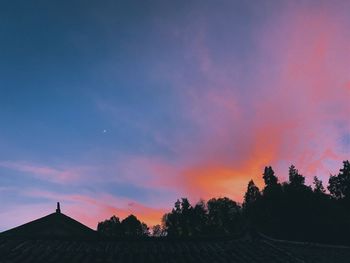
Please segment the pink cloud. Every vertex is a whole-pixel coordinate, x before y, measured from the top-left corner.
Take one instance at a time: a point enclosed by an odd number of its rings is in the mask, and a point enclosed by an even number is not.
[[[176,155],[173,160],[168,157],[149,154],[119,155],[104,167],[93,167],[94,180],[129,183],[149,190],[161,189],[197,200],[201,197],[228,196],[241,202],[248,181],[253,178],[261,187],[263,166],[272,165],[281,179],[287,180],[287,167],[293,162],[306,177],[309,184],[315,174],[326,180],[329,174],[337,172],[343,159],[347,159],[350,151],[341,151],[339,143],[341,135],[350,133],[349,77],[350,61],[350,39],[346,26],[331,9],[322,5],[318,8],[301,7],[286,9],[258,27],[252,34],[256,50],[247,56],[245,64],[250,66],[249,71],[229,53],[227,59],[219,62],[215,57],[217,51],[210,49],[206,39],[206,25],[202,20],[187,28],[183,36],[187,45],[183,55],[186,63],[184,69],[164,67],[163,71],[178,93],[180,101],[179,113],[192,132],[180,131],[174,137],[155,131],[150,125],[131,119],[132,125],[147,133],[151,133],[158,144],[168,147]],[[114,214],[124,218],[129,213],[134,213],[149,224],[159,223],[161,215],[166,211],[162,208],[154,208],[127,199],[105,195],[59,195],[46,193],[46,197],[53,201],[64,200],[68,212],[90,226],[96,227],[97,220],[102,220]],[[23,163],[0,162],[0,166],[29,173],[42,179],[58,182],[83,181],[91,171],[86,171],[84,167],[75,169],[59,169]],[[101,103],[99,108],[120,114],[113,106]],[[188,68],[197,74],[194,81],[187,73]],[[108,176],[103,176],[103,171],[108,171]],[[182,38],[179,30],[177,38]]]
[[[111,172],[116,175],[111,179],[117,183],[125,183],[149,190],[155,189],[167,191],[169,193],[177,192],[179,169],[176,163],[168,161],[166,158],[160,156],[134,155],[124,155],[126,156],[119,157],[115,163],[108,168],[112,171]]]
[[[0,167],[12,170],[23,172],[29,174],[34,177],[38,178],[42,180],[49,181],[62,184],[81,180],[88,175],[90,168],[86,167],[82,167],[62,168],[57,168],[20,161],[0,161]]]
[[[184,121],[195,131],[173,137],[155,132],[149,127],[140,124],[143,130],[153,132],[156,141],[172,150],[177,155],[174,160],[152,155],[136,155],[119,158],[113,168],[118,175],[115,179],[150,189],[173,189],[180,195],[190,196],[194,199],[201,197],[207,198],[218,195],[226,195],[238,200],[242,199],[248,181],[252,178],[261,186],[262,182],[261,176],[264,166],[272,165],[282,180],[287,180],[287,166],[293,163],[307,176],[308,184],[314,175],[320,176],[326,181],[329,174],[337,172],[343,159],[348,158],[348,152],[341,152],[339,143],[341,135],[350,132],[349,85],[350,52],[349,47],[350,38],[346,26],[334,11],[326,5],[321,5],[317,8],[304,5],[296,6],[292,4],[255,29],[252,34],[256,50],[251,52],[242,66],[242,61],[227,53],[227,60],[218,60],[215,56],[217,51],[210,48],[206,39],[207,25],[204,19],[199,18],[197,22],[188,26],[183,32],[175,30],[178,38],[182,36],[186,46],[184,53],[184,69],[163,65],[159,68],[162,74],[156,73],[168,78],[178,93]],[[195,72],[195,81],[188,71]],[[246,65],[250,66],[248,72]]]
[[[196,127],[196,135],[174,143],[183,150],[176,166],[179,185],[189,196],[206,197],[217,195],[227,195],[241,200],[248,180],[252,178],[261,184],[261,173],[265,165],[273,165],[282,179],[286,179],[287,166],[293,163],[306,175],[308,184],[315,174],[326,180],[330,172],[335,173],[340,168],[342,160],[348,158],[348,152],[341,152],[339,141],[342,134],[350,132],[349,76],[350,60],[349,44],[350,40],[346,24],[338,18],[338,14],[327,6],[321,4],[319,8],[304,6],[284,10],[279,16],[275,16],[253,33],[257,48],[245,62],[252,65],[251,72],[244,72],[238,61],[231,59],[219,63],[215,62],[215,50],[209,50],[205,38],[205,23],[200,25],[196,24],[192,30],[199,33],[193,37],[194,41],[190,42],[188,50],[203,75],[195,82],[191,82],[184,74],[174,74],[172,81],[183,95],[184,111],[192,125]],[[239,73],[252,77],[243,85]],[[249,89],[246,93],[244,88]]]

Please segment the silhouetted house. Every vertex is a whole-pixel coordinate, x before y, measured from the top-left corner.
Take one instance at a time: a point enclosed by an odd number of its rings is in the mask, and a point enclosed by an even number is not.
[[[57,208],[55,213],[50,214],[46,216],[22,225],[1,233],[1,237],[24,238],[73,238],[77,239],[92,238],[96,236],[96,231],[95,231],[75,220],[63,214],[60,209],[60,205],[61,204],[57,203]]]
[[[30,262],[38,263],[43,262],[153,262],[232,262],[259,262],[263,263],[286,262],[296,263],[305,262],[325,263],[336,262],[350,262],[350,247],[320,245],[276,240],[260,235],[247,235],[239,237],[211,238],[184,239],[152,238],[120,240],[105,240],[100,238],[95,231],[67,216],[62,214],[58,205],[55,213],[4,232],[0,234],[0,263],[19,262],[23,263]]]

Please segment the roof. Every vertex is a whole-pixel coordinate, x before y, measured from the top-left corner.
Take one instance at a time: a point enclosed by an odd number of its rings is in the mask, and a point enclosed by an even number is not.
[[[13,239],[4,237],[0,237],[0,262],[19,262],[23,263],[30,262],[121,262],[194,262],[198,263],[213,262],[236,262],[241,263],[259,262],[264,263],[285,262],[296,263],[305,262],[312,263],[335,262],[340,263],[345,262],[349,262],[350,254],[350,248],[344,248],[321,246],[317,246],[298,244],[281,243],[260,239],[256,240],[240,239],[210,240],[176,240],[156,239],[107,241],[91,240],[81,241],[50,239]]]
[[[21,238],[87,238],[95,236],[96,232],[88,227],[60,212],[59,202],[57,206],[56,212],[46,216],[22,225],[6,231],[1,233],[0,236],[12,237]]]
[[[16,262],[27,263],[34,262],[38,263],[43,262],[82,262],[86,263],[93,262],[192,262],[200,263],[211,262],[235,262],[239,263],[252,262],[270,263],[281,262],[299,263],[303,262],[312,263],[334,262],[341,263],[349,262],[350,254],[350,247],[340,246],[333,246],[271,239],[263,235],[249,235],[237,237],[184,239],[155,238],[136,239],[104,240],[99,238],[95,231],[87,227],[75,220],[61,213],[58,206],[57,212],[44,217],[7,231],[0,233],[0,263]]]

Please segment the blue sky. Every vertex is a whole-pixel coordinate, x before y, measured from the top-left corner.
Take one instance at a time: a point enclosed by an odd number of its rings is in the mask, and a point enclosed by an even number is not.
[[[0,231],[54,211],[56,201],[61,201],[63,211],[92,227],[99,221],[116,214],[121,217],[134,213],[149,224],[156,224],[177,198],[187,196],[194,200],[224,195],[241,201],[248,181],[252,178],[261,186],[261,174],[265,165],[272,165],[281,179],[286,179],[287,168],[293,162],[306,177],[309,184],[314,174],[327,181],[329,173],[336,173],[349,154],[349,105],[350,89],[348,45],[350,38],[347,1],[336,1],[332,4],[325,1],[222,1],[7,1],[0,4],[0,195],[3,209],[0,213]]]

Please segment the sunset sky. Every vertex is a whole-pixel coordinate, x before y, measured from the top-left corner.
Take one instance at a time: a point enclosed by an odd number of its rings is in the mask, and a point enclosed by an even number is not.
[[[318,175],[326,184],[330,174],[337,173],[343,161],[350,158],[350,1],[270,1],[197,0],[160,1],[17,1],[1,1],[0,11],[0,232],[7,229],[54,212],[57,200],[61,202],[62,212],[95,229],[98,222],[115,214],[122,218],[132,213],[150,225],[160,223],[161,216],[172,207],[177,198],[186,197],[195,202],[202,198],[225,196],[241,202],[248,182],[252,178],[261,188],[263,167],[271,164],[281,181],[287,180],[288,167],[293,163],[306,178],[306,183],[311,185],[313,176]]]

